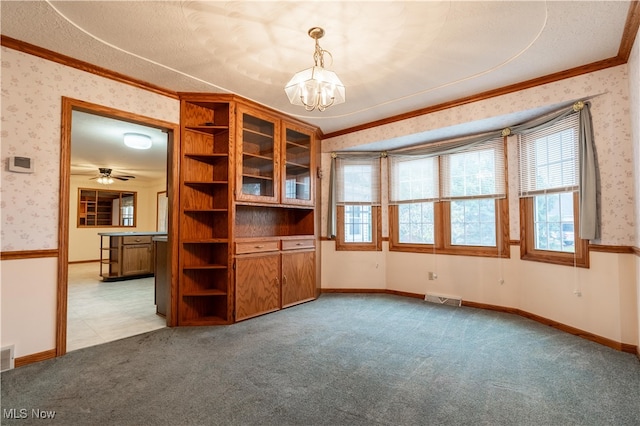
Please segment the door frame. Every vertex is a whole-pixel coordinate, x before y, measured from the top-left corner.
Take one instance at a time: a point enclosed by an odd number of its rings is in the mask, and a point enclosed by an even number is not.
[[[160,129],[167,132],[168,136],[167,151],[167,191],[169,199],[169,206],[178,205],[179,189],[178,183],[179,169],[180,125],[88,102],[62,96],[61,142],[60,151],[59,217],[58,222],[58,253],[56,324],[56,356],[63,356],[66,352],[67,327],[68,267],[69,247],[69,218],[72,111],[80,111]],[[168,262],[171,266],[171,275],[167,317],[167,326],[177,326],[177,279],[178,275],[177,264],[173,259],[177,259],[178,253],[177,239],[172,236],[177,235],[179,215],[169,207],[168,228],[168,241],[169,247]]]

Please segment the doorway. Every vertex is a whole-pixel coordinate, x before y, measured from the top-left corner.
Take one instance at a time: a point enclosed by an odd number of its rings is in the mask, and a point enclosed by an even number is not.
[[[73,268],[74,278],[86,279],[93,265],[100,267],[94,246],[90,249],[80,248],[80,252],[87,251],[91,253],[87,256],[79,253],[75,242],[81,241],[77,234],[79,230],[95,239],[98,232],[105,232],[103,228],[83,229],[79,226],[78,199],[79,185],[98,178],[102,168],[111,167],[107,162],[124,155],[131,157],[133,153],[117,154],[118,146],[112,144],[111,160],[104,158],[105,164],[85,160],[90,157],[75,156],[74,147],[80,146],[78,141],[71,139],[78,138],[78,132],[82,126],[81,120],[116,121],[131,128],[143,128],[166,135],[166,147],[163,153],[165,184],[162,190],[166,191],[169,205],[173,205],[173,199],[177,186],[175,179],[176,152],[173,148],[174,136],[178,134],[179,125],[102,106],[68,98],[63,98],[61,152],[59,234],[60,254],[58,270],[57,321],[56,328],[56,356],[67,353],[67,336],[70,323],[69,316],[70,276],[69,267]],[[136,168],[127,167],[126,162],[121,162],[130,171],[114,169],[114,176],[121,176],[130,181],[150,180],[152,172],[143,166]],[[172,230],[177,228],[175,221],[178,217],[169,210],[169,216],[166,221],[169,248],[168,263],[176,253],[171,235]],[[175,325],[174,312],[171,308],[175,299],[173,295],[175,286],[170,280],[167,297],[168,302],[166,325]],[[138,224],[145,224],[143,231],[154,231],[157,221],[155,204],[152,213],[146,213],[144,220],[138,220]],[[150,202],[155,202],[158,189],[151,184],[148,190]],[[130,281],[133,289],[135,284],[146,288],[148,294],[151,277],[147,279],[147,283]],[[139,229],[114,228],[108,232],[135,231]],[[116,290],[117,286],[106,287],[102,286],[97,289]],[[122,337],[114,331],[112,340]],[[113,283],[100,283],[98,278],[93,286]],[[97,151],[99,147],[92,147],[88,151]],[[102,133],[108,133],[109,129],[103,128]],[[85,135],[80,138],[84,141],[89,138]],[[152,297],[149,303],[153,306],[154,302]]]

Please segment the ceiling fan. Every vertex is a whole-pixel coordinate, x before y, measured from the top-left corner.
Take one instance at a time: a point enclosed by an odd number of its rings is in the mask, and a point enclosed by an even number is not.
[[[97,179],[98,183],[106,184],[113,183],[113,179],[117,179],[123,181],[127,181],[135,178],[135,176],[129,175],[112,175],[112,168],[99,168],[99,176],[94,177],[89,180]]]

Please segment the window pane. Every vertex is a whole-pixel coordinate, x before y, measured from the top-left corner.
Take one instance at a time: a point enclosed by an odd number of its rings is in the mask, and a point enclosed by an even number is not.
[[[481,150],[448,155],[449,167],[449,174],[448,181],[450,186],[448,195],[452,197],[458,197],[496,194],[496,168],[495,159],[496,153],[494,149]]]
[[[344,205],[345,234],[344,239],[346,243],[372,243],[372,210],[371,206],[350,205]]]
[[[535,140],[536,189],[558,188],[576,185],[576,174],[577,168],[574,135],[573,129],[568,129]]]
[[[564,252],[575,252],[575,247],[573,205],[573,192],[564,192],[556,194],[548,194],[536,196],[534,202],[534,232],[535,248],[539,250],[544,250]]]
[[[402,158],[393,158],[390,160],[392,169],[391,176],[391,201],[405,201],[435,199],[438,195],[437,158],[433,157],[427,158],[410,159]]]
[[[461,200],[451,201],[450,205],[451,225],[451,245],[487,246],[496,247],[495,202],[493,199],[480,199],[478,200]]]
[[[398,207],[398,228],[399,230],[398,243],[434,244],[434,202],[423,202],[421,203],[400,204]]]
[[[372,179],[373,177],[371,165],[350,165],[348,164],[344,166],[344,185],[343,189],[345,202],[351,202],[355,201],[368,202],[372,201],[371,190],[373,184]]]

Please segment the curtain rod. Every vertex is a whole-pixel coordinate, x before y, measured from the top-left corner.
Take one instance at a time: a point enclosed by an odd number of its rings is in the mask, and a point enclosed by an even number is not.
[[[578,102],[584,102],[603,95],[610,92],[606,91],[597,94],[585,97],[579,98],[570,102],[563,106],[550,112],[546,112],[521,123],[508,125],[501,128],[490,131],[463,136],[458,137],[454,139],[445,139],[429,142],[425,142],[406,147],[382,151],[337,151],[331,152],[332,158],[336,158],[338,154],[343,155],[371,155],[379,152],[381,157],[387,157],[388,153],[393,154],[416,150],[427,147],[435,147],[468,139],[474,139],[486,137],[489,138],[494,134],[497,136],[511,136],[510,132],[505,132],[508,128],[519,126],[530,121],[538,120],[548,115],[552,115],[572,106]]]

